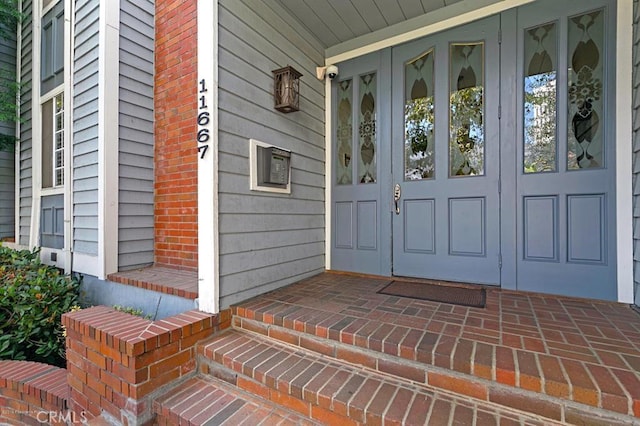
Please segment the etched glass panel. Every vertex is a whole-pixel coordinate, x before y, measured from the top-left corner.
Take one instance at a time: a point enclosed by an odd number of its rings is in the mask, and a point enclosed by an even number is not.
[[[450,117],[449,158],[450,176],[471,176],[484,175],[484,151],[485,143],[484,120],[484,42],[476,42],[475,43],[451,44],[450,49]]]
[[[375,183],[377,179],[376,164],[376,109],[377,83],[376,72],[359,76],[359,85],[360,101],[358,118],[359,122],[358,177],[359,183]]]
[[[603,94],[604,20],[604,9],[568,18],[568,25],[568,136],[567,169],[597,168],[604,166],[603,150],[604,148],[603,125],[600,121],[603,116]]]
[[[433,178],[435,174],[434,127],[434,50],[432,49],[418,57],[405,64],[405,103],[404,114],[405,126],[404,161],[405,167],[404,176],[405,180],[416,180]]]
[[[523,168],[525,173],[547,172],[556,171],[557,167],[557,142],[556,133],[557,111],[556,107],[557,97],[557,28],[555,22],[524,30],[524,149]]]
[[[352,79],[341,81],[338,85],[337,106],[337,133],[336,137],[337,143],[337,148],[336,152],[337,158],[336,165],[337,163],[336,177],[338,185],[343,185],[352,184],[352,172],[353,134],[352,130],[353,112],[353,92]]]

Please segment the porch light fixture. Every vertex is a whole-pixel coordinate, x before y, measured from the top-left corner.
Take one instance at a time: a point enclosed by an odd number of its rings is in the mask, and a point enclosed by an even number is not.
[[[288,66],[272,71],[274,75],[274,105],[275,109],[281,112],[286,113],[294,112],[299,110],[299,78],[303,75],[291,66]]]

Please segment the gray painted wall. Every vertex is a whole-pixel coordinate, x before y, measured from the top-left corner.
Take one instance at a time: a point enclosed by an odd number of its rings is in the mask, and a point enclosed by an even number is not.
[[[633,75],[633,175],[634,213],[633,211],[634,221],[634,271],[635,293],[635,304],[640,306],[640,71],[640,8],[638,0],[634,0],[633,5],[633,13],[634,21],[633,38],[634,45],[633,52],[633,65],[635,68]]]
[[[157,320],[176,315],[183,312],[193,309],[197,309],[197,305],[196,301],[132,286],[101,280],[93,276],[84,275],[81,285],[81,298],[80,302],[82,306],[87,306],[102,305],[111,306],[118,305],[142,310],[145,315],[150,315],[152,320]]]
[[[75,29],[75,45],[73,61],[74,85],[72,137],[73,142],[72,153],[73,180],[72,184],[74,224],[73,235],[75,252],[98,255],[98,133],[98,90],[99,0],[78,0],[76,4]]]
[[[15,169],[14,165],[15,161],[15,156],[14,152],[0,151],[0,240],[4,238],[14,237],[15,231]],[[16,72],[16,44],[15,39],[9,40],[2,38],[0,41],[0,68],[4,71]],[[14,136],[15,134],[15,123],[0,122],[0,134]],[[10,82],[0,81],[0,84],[6,84]]]
[[[153,254],[154,222],[154,136],[153,131],[154,109],[153,100],[154,82],[155,0],[121,0],[120,51],[119,156],[119,251],[118,265],[119,270],[132,269],[152,264],[154,260]]]
[[[32,131],[31,126],[32,96],[32,50],[33,46],[32,27],[32,0],[23,0],[23,12],[25,16],[22,24],[21,57],[21,82],[23,86],[20,102],[22,123],[20,129],[20,137],[19,150],[20,154],[19,201],[19,218],[20,234],[19,243],[25,245],[29,244],[32,197]]]
[[[219,116],[220,128],[219,137],[220,281],[221,307],[291,283],[324,270],[324,157],[324,83],[315,78],[315,67],[323,63],[323,48],[302,27],[283,17],[287,14],[276,5],[258,0],[221,0],[220,4],[219,53]],[[288,195],[249,191],[249,137],[292,150],[292,193]],[[290,64],[302,73],[300,111],[288,114],[273,110],[273,79],[271,71]]]

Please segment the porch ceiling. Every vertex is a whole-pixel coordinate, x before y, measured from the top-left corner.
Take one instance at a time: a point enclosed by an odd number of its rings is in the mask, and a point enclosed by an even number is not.
[[[326,48],[366,35],[420,16],[463,0],[275,0],[313,35]]]

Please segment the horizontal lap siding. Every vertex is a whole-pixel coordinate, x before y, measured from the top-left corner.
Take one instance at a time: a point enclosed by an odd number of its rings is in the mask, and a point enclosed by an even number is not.
[[[121,0],[120,51],[119,140],[119,250],[118,266],[120,270],[132,269],[153,264],[154,225],[154,161],[153,157],[154,149],[153,121],[154,117],[153,92],[154,66],[154,33],[155,1],[143,0]]]
[[[22,85],[20,103],[20,113],[22,122],[20,128],[19,157],[19,210],[18,215],[20,236],[18,242],[28,247],[29,241],[32,199],[32,99],[32,53],[33,45],[32,22],[32,0],[23,0],[23,17],[21,40],[21,64],[20,77]]]
[[[293,282],[324,270],[324,157],[324,84],[313,75],[316,66],[323,63],[323,48],[301,28],[282,18],[284,12],[271,2],[256,0],[221,0],[219,11],[219,84],[219,176],[220,290],[222,307]],[[251,137],[292,151],[291,195],[249,191],[249,141]],[[302,72],[300,110],[287,115],[273,110],[272,70],[290,65]]]
[[[0,240],[6,238],[14,238],[15,230],[15,156],[13,151],[0,151]],[[16,67],[16,45],[15,38],[11,40],[0,38],[0,69],[13,73],[15,73]],[[15,123],[0,122],[0,134],[14,136],[15,134]],[[0,81],[0,84],[6,85],[11,81]]]
[[[75,29],[75,39],[73,57],[74,88],[73,111],[73,179],[74,251],[94,255],[98,254],[98,109],[99,85],[98,66],[99,25],[99,0],[78,0],[76,4]]]
[[[640,8],[638,0],[634,0],[633,5],[633,65],[634,69],[633,76],[633,172],[634,216],[634,270],[635,292],[635,301],[636,305],[640,306]]]

